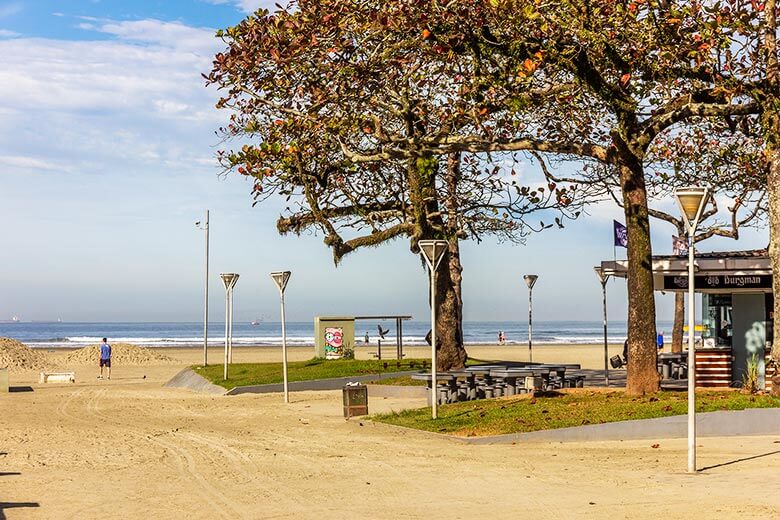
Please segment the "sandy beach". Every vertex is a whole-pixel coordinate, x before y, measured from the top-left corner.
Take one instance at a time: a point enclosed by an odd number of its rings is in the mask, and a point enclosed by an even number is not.
[[[115,366],[112,381],[97,381],[95,366],[75,366],[77,383],[38,385],[35,372],[11,374],[12,386],[28,386],[33,390],[0,395],[0,516],[10,520],[41,518],[337,518],[476,518],[491,512],[525,517],[624,518],[772,518],[780,508],[780,496],[769,491],[768,478],[780,471],[780,437],[708,438],[700,440],[700,466],[709,468],[693,477],[685,473],[685,440],[478,446],[463,445],[437,436],[354,419],[343,420],[340,391],[292,393],[293,402],[286,406],[279,395],[207,396],[161,386],[185,365],[201,361],[202,349],[167,349],[164,353],[182,361],[181,365]],[[597,369],[604,356],[599,346],[535,346],[534,360],[577,363]],[[527,349],[487,346],[470,348],[470,355],[480,359],[524,359]],[[234,361],[278,361],[278,348],[236,348]],[[422,402],[408,399],[371,399],[372,413],[421,406]],[[308,359],[312,349],[292,348],[289,359]],[[213,348],[210,360],[218,362],[222,351]],[[406,351],[413,356],[426,354],[423,348]],[[47,354],[57,359],[68,353],[59,351]]]

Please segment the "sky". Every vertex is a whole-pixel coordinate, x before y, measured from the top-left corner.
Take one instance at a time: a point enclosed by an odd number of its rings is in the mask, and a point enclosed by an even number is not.
[[[278,319],[278,293],[267,273],[278,269],[293,271],[286,295],[288,320],[309,321],[316,315],[412,314],[416,319],[427,319],[427,273],[404,239],[350,255],[336,268],[321,236],[279,237],[274,224],[283,205],[275,200],[251,208],[250,182],[236,175],[221,175],[214,156],[220,142],[214,132],[230,114],[213,108],[218,92],[206,86],[200,74],[210,71],[211,57],[224,46],[214,35],[216,29],[234,25],[258,7],[272,7],[274,3],[257,0],[170,0],[148,1],[91,0],[0,1],[0,315],[3,319],[86,321],[201,321],[203,306],[204,233],[193,224],[211,210],[210,313],[217,321],[224,311],[224,293],[218,272],[238,272],[234,309],[236,320]],[[522,276],[531,272],[540,276],[534,291],[535,320],[601,320],[601,287],[591,267],[612,256],[612,219],[622,220],[622,210],[605,202],[574,223],[531,236],[523,246],[487,240],[462,244],[464,311],[465,320],[526,321],[528,294]],[[768,232],[746,230],[738,243],[724,238],[707,241],[704,250],[748,249],[767,246]],[[614,320],[626,319],[625,281],[609,283],[609,313]],[[671,253],[671,226],[656,222],[652,229],[655,254]],[[657,295],[659,319],[671,319],[674,297]]]

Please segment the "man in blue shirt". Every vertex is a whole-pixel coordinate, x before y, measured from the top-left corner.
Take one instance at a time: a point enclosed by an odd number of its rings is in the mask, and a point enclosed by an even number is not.
[[[100,346],[100,374],[97,379],[103,379],[103,367],[105,366],[107,369],[107,379],[111,380],[110,379],[111,369],[111,346],[107,342],[107,338],[103,338],[103,342]]]

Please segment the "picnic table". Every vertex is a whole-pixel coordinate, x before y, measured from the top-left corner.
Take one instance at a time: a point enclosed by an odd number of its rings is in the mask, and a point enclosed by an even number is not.
[[[658,366],[658,372],[662,375],[662,379],[668,379],[672,378],[677,379],[684,379],[687,375],[687,352],[683,352],[679,353],[664,353],[658,354],[657,360]]]
[[[431,392],[432,386],[432,373],[418,373],[411,376],[412,380],[417,380],[426,381],[429,392],[429,404],[432,403],[432,395],[436,395],[439,404],[453,403],[457,401],[457,387],[456,378],[448,373],[443,373],[437,374],[437,390],[435,394]]]

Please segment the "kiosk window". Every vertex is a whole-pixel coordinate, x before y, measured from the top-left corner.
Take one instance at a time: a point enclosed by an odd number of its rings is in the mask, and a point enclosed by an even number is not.
[[[703,338],[709,338],[718,346],[732,346],[732,338],[733,334],[732,321],[732,301],[731,294],[703,294],[704,325]]]

